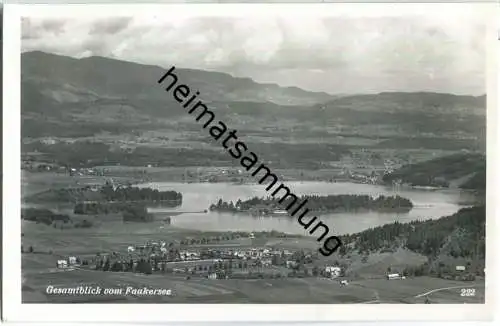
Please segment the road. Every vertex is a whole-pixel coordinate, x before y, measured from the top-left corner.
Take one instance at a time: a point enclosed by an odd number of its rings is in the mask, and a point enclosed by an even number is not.
[[[378,291],[374,290],[373,289],[374,295],[376,299],[364,302],[358,303],[361,304],[365,304],[380,303],[380,297]]]
[[[427,291],[416,295],[412,297],[414,298],[419,298],[441,291],[461,288],[459,289],[465,288],[484,287],[484,284],[479,284],[475,283],[475,284],[464,285],[448,287],[438,288]],[[380,298],[378,293],[375,289],[374,292],[375,299],[359,303],[360,304],[366,304],[383,303]],[[355,285],[357,284],[352,284]],[[405,299],[407,298],[402,298]]]
[[[451,287],[439,288],[428,291],[424,293],[419,294],[415,296],[414,297],[414,298],[418,298],[429,295],[429,294],[434,293],[440,291],[452,289],[461,288],[468,288],[480,286],[478,287],[484,287],[484,284],[473,284],[471,285],[467,285],[455,286]]]

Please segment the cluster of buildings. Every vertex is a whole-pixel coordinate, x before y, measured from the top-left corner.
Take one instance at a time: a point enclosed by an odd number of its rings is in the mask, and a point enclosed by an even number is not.
[[[67,268],[72,266],[76,266],[80,265],[80,259],[74,256],[67,257],[69,258],[57,260],[57,268],[62,268],[60,269]]]
[[[231,259],[246,260],[258,260],[264,265],[270,265],[273,256],[278,256],[282,258],[292,257],[293,252],[286,250],[274,250],[262,247],[260,248],[231,248],[209,249],[201,249],[179,250],[167,247],[166,242],[162,241],[156,242],[149,242],[144,245],[128,246],[127,250],[129,254],[139,252],[143,255],[152,258],[165,256],[169,252],[175,251],[175,257],[171,260],[176,261],[193,261],[205,259],[223,259],[227,260]],[[311,258],[312,254],[307,254],[306,257]]]
[[[380,183],[383,175],[384,174],[379,171],[372,170],[371,173],[364,173],[346,168],[342,168],[342,170],[331,181],[338,180],[346,180],[355,182],[359,183],[372,184],[376,184]]]
[[[287,250],[279,250],[265,247],[249,248],[190,249],[180,250],[161,241],[156,242],[149,242],[143,245],[127,246],[128,255],[121,255],[114,253],[106,258],[124,263],[133,262],[135,267],[140,260],[147,261],[151,266],[151,270],[169,270],[175,273],[196,274],[202,273],[216,279],[225,278],[228,270],[246,270],[251,267],[265,272],[265,268],[276,271],[280,269],[286,273],[285,269],[297,270],[300,265],[311,265],[314,259],[312,253],[298,253]],[[341,276],[341,267],[335,266],[326,266],[321,268],[314,267],[323,277],[336,278]]]
[[[103,175],[103,171],[97,169],[89,168],[69,168],[69,172],[68,170],[70,176],[101,176]]]

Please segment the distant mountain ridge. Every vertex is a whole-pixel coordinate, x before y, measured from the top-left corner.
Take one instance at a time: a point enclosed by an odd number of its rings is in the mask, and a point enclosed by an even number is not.
[[[367,94],[343,96],[323,104],[316,105],[322,109],[343,108],[347,107],[349,108],[356,107],[357,110],[368,111],[393,112],[409,111],[414,112],[420,112],[418,111],[445,114],[455,114],[480,115],[484,116],[486,113],[486,95],[476,96],[429,92],[384,92],[376,94]]]
[[[169,67],[162,67],[142,64],[96,56],[79,59],[37,51],[22,53],[21,68],[24,83],[29,83],[44,80],[59,84],[64,88],[73,88],[80,91],[84,97],[86,92],[89,100],[93,98],[92,94],[97,94],[101,97],[110,98],[143,98],[165,100],[165,92],[155,83]],[[176,67],[175,73],[179,78],[180,83],[188,85],[191,89],[200,91],[200,97],[206,101],[226,101],[271,102],[283,105],[310,105],[331,100],[336,97],[327,93],[306,91],[296,87],[282,87],[275,84],[265,84],[257,83],[249,78],[238,78],[225,73],[181,68]]]
[[[200,92],[199,98],[217,113],[217,117],[236,127],[270,135],[278,130],[282,133],[293,131],[302,135],[315,133],[327,137],[336,134],[350,134],[378,139],[384,148],[446,148],[474,150],[485,146],[486,112],[485,96],[469,96],[423,92],[414,93],[394,92],[384,92],[379,94],[334,96],[324,93],[310,92],[294,87],[281,87],[277,85],[257,83],[248,78],[239,78],[223,73],[191,69],[175,68],[179,81]],[[23,53],[21,59],[21,100],[24,137],[93,135],[102,131],[125,133],[136,128],[147,130],[170,128],[186,130],[186,124],[196,124],[177,101],[156,82],[168,68],[142,64],[101,57],[75,58],[35,51]],[[436,137],[446,137],[436,143]]]

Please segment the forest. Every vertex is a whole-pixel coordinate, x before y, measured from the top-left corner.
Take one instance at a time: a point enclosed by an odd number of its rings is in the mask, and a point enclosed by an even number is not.
[[[28,208],[23,208],[21,211],[21,218],[25,220],[33,221],[37,223],[42,223],[47,225],[51,225],[54,221],[62,221],[63,223],[67,223],[71,220],[69,216],[61,214],[57,214],[48,209]]]
[[[123,215],[123,221],[128,222],[150,222],[154,220],[154,216],[153,215],[148,213],[146,206],[130,205],[126,207],[123,210],[122,217]]]
[[[407,183],[416,186],[425,186],[448,187],[451,181],[471,175],[468,180],[458,186],[463,189],[485,190],[486,186],[486,159],[484,155],[476,154],[461,153],[442,157],[419,163],[406,165],[389,174],[384,175],[383,180],[386,184],[400,179],[402,183]]]
[[[99,191],[95,191],[89,186],[77,188],[71,188],[51,189],[26,197],[24,202],[41,203],[59,203],[63,202],[65,203],[84,202],[88,201],[93,202],[132,202],[155,203],[159,203],[163,206],[174,207],[182,204],[182,194],[175,191],[159,191],[155,189],[131,187],[115,188],[107,182]]]
[[[360,252],[370,252],[382,250],[394,250],[403,247],[415,252],[420,253],[433,259],[442,254],[455,257],[485,259],[485,225],[486,215],[485,206],[476,206],[468,208],[463,208],[453,215],[434,220],[414,221],[407,223],[401,223],[397,222],[366,230],[360,233],[343,236],[344,245],[339,250],[340,254],[345,254],[348,247],[352,247]]]
[[[364,210],[378,211],[383,212],[387,211],[396,212],[407,212],[413,208],[413,203],[408,199],[398,196],[382,196],[374,197],[367,195],[329,195],[325,196],[311,195],[300,196],[298,203],[307,200],[306,207],[313,211],[322,213]],[[271,197],[254,197],[244,201],[239,200],[235,203],[231,202],[225,202],[220,199],[217,203],[213,204],[208,208],[212,211],[233,212],[250,212],[256,209],[263,211],[270,211],[282,209],[290,202],[288,199],[281,204],[275,199]]]
[[[130,187],[120,188],[114,189],[113,186],[108,183],[101,188],[100,192],[102,195],[104,200],[109,201],[136,202],[163,202],[168,201],[175,202],[176,205],[180,205],[182,202],[182,194],[178,192],[174,191],[159,191],[155,189],[147,188]]]
[[[75,221],[67,215],[63,214],[57,214],[48,209],[30,208],[23,208],[21,212],[21,219],[38,223],[40,223],[62,229],[67,228],[89,228],[93,226],[92,222],[87,220]]]

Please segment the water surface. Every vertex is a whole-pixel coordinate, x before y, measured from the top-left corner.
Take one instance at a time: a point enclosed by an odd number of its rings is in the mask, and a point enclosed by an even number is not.
[[[297,195],[330,195],[353,194],[377,196],[382,195],[398,195],[410,199],[415,206],[409,213],[380,213],[374,212],[352,213],[339,213],[322,215],[320,219],[338,234],[353,233],[395,221],[406,222],[413,220],[433,219],[453,214],[464,206],[459,203],[473,199],[472,194],[458,190],[426,190],[408,189],[396,190],[390,187],[350,183],[304,182],[289,182],[285,184]],[[157,182],[139,185],[143,187],[151,187],[161,190],[174,190],[183,193],[183,202],[181,206],[176,208],[150,208],[151,212],[157,213],[173,211],[192,212],[203,211],[220,199],[235,202],[239,199],[243,200],[256,196],[265,196],[269,195],[264,186],[257,184],[203,183],[161,183]],[[304,230],[296,220],[288,216],[270,217],[254,217],[248,214],[237,214],[214,212],[206,213],[189,213],[172,216],[172,225],[184,228],[211,231],[237,230],[246,231],[253,231],[274,230],[297,234],[304,234]]]

